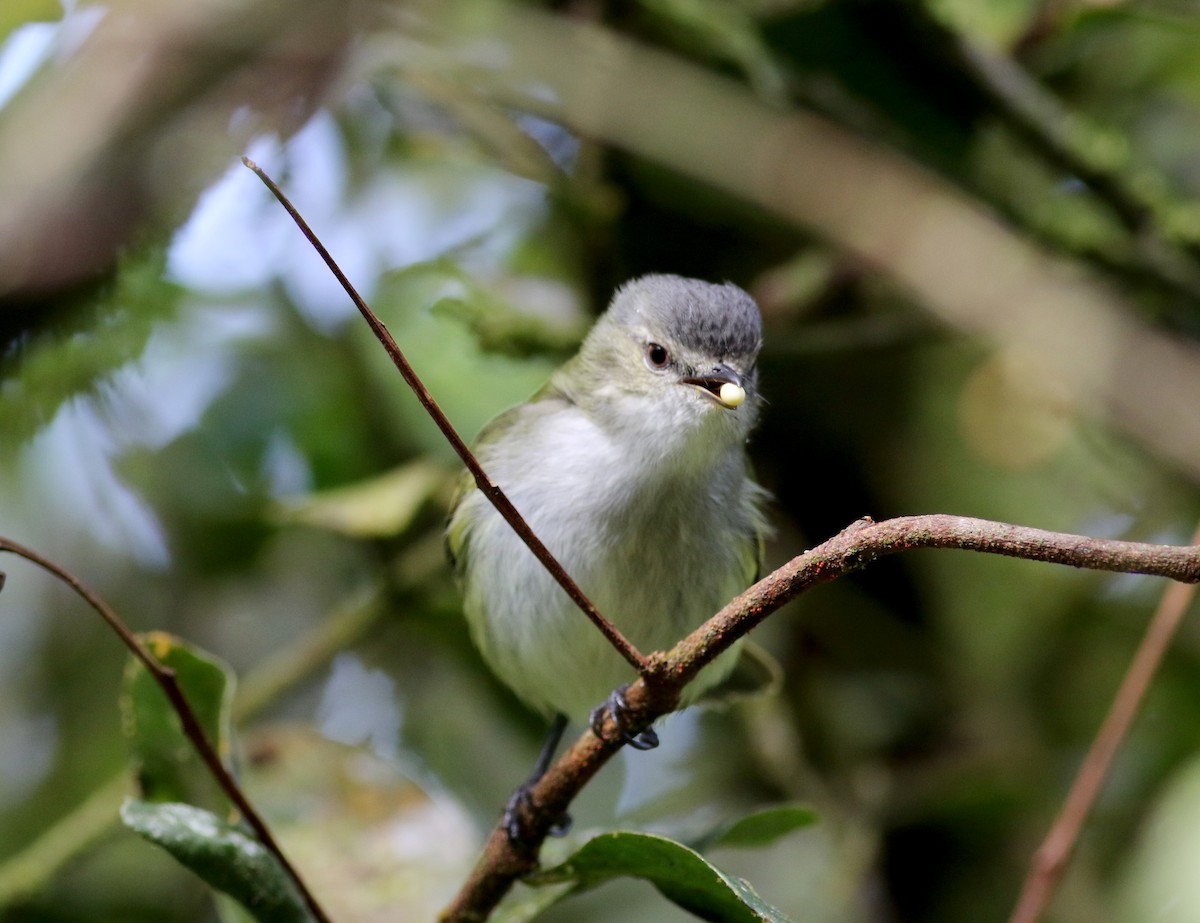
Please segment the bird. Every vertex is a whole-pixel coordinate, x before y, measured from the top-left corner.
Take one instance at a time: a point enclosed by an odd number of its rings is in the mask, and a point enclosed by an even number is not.
[[[756,361],[762,344],[762,320],[755,299],[736,285],[654,273],[623,284],[573,355],[530,400],[501,413],[483,428],[473,449],[479,463],[600,612],[641,652],[668,649],[758,578],[767,526],[764,509],[768,494],[752,477],[745,447],[761,410]],[[543,772],[568,723],[588,721],[597,705],[636,677],[633,669],[580,610],[496,510],[468,473],[463,475],[448,521],[445,542],[463,593],[463,608],[471,637],[489,668],[518,698],[551,721],[551,733],[531,782]],[[718,657],[685,689],[679,706],[690,704],[729,675],[739,656],[740,643]],[[651,730],[632,742],[651,747],[658,740]]]

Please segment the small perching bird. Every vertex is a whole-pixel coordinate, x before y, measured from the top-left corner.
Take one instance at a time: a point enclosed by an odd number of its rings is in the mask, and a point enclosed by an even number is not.
[[[649,275],[622,286],[579,350],[531,400],[499,415],[481,432],[474,451],[483,467],[600,612],[644,653],[670,647],[753,581],[758,571],[765,523],[761,508],[766,492],[751,478],[744,446],[758,416],[756,360],[761,344],[761,321],[756,302],[741,288],[668,275]],[[467,476],[451,515],[446,539],[464,590],[464,607],[472,636],[492,671],[526,703],[549,717],[582,721],[610,692],[635,678],[633,669],[579,609]],[[684,691],[684,706],[729,674],[739,654],[736,646],[708,665]]]

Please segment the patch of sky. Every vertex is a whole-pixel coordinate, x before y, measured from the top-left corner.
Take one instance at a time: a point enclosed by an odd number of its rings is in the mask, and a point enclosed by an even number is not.
[[[378,171],[353,190],[348,187],[346,146],[337,122],[323,110],[285,144],[269,136],[250,144],[247,154],[284,186],[286,192],[365,299],[371,300],[380,273],[464,249],[464,262],[480,269],[493,268],[543,213],[545,192],[539,185],[492,168],[454,162],[414,164]],[[201,198],[193,214],[174,237],[168,255],[168,274],[173,281],[216,298],[259,288],[277,278],[314,328],[330,333],[356,314],[339,284],[290,219],[251,172],[237,162]]]
[[[321,732],[326,738],[349,745],[369,745],[374,753],[382,758],[395,760],[399,752],[399,736],[402,718],[394,682],[384,671],[369,668],[355,655],[344,653],[338,655],[333,662],[330,676],[323,690],[317,716]]]
[[[111,428],[104,424],[89,401],[77,398],[63,406],[50,425],[41,431],[24,450],[20,467],[23,473],[19,481],[38,493],[41,517],[52,522],[69,523],[103,545],[129,555],[146,567],[161,568],[169,564],[169,554],[161,528],[151,509],[119,479],[111,464],[117,446]]]
[[[0,47],[0,110],[28,83],[41,67],[51,60],[61,60],[74,53],[100,22],[107,10],[99,5],[89,5],[81,8],[72,0],[64,0],[64,18],[57,22],[30,22],[15,28]]]

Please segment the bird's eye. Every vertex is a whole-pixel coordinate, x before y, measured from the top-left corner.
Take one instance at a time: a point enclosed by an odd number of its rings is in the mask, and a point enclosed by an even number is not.
[[[670,360],[670,356],[668,350],[663,346],[657,343],[651,342],[646,345],[645,352],[645,360],[647,365],[653,370],[661,370],[666,368]]]

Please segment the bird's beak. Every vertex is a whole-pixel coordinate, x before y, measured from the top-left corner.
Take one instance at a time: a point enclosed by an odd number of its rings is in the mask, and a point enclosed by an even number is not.
[[[726,409],[734,409],[745,401],[746,394],[740,375],[732,368],[723,363],[708,370],[706,374],[682,378],[681,382],[698,388]]]

